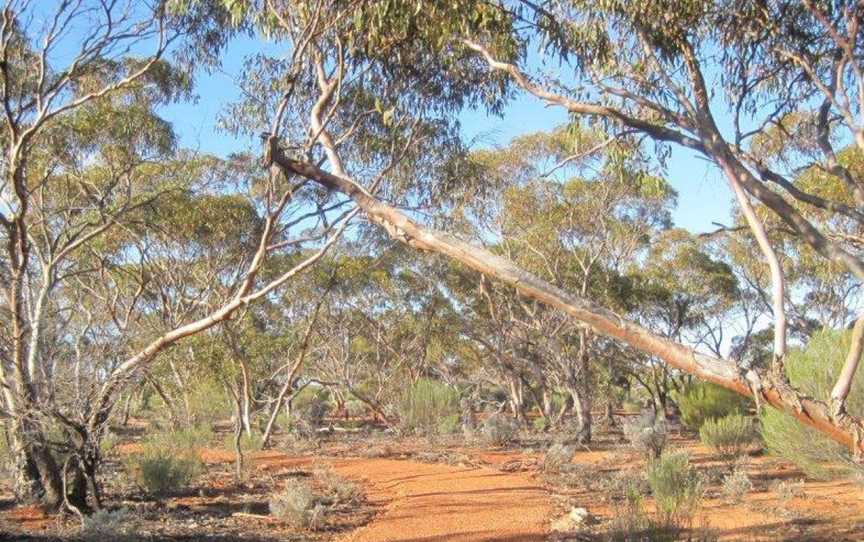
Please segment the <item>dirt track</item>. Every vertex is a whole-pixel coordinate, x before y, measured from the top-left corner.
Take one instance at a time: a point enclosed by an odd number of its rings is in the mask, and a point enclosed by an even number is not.
[[[334,460],[333,467],[339,474],[362,482],[371,501],[382,506],[382,510],[371,523],[347,535],[341,542],[442,542],[446,541],[471,542],[489,541],[506,542],[545,540],[552,506],[546,492],[526,474],[508,473],[486,468],[470,468],[387,459]]]

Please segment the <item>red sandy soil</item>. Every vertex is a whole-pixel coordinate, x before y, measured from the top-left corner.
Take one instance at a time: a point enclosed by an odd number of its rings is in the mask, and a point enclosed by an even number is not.
[[[367,498],[385,508],[371,523],[346,536],[341,542],[424,542],[545,541],[552,507],[548,494],[532,477],[524,474],[505,473],[487,468],[468,468],[401,460],[380,459],[333,460],[334,470],[342,476],[362,482],[367,491]]]
[[[469,468],[417,462],[408,460],[348,458],[329,462],[337,474],[361,483],[370,502],[382,508],[371,523],[341,539],[345,542],[427,542],[542,541],[546,539],[552,504],[546,491],[529,474],[507,473],[487,468]],[[264,451],[248,454],[250,464],[261,470],[304,467],[313,463],[310,457],[291,457],[277,451]],[[208,462],[229,462],[234,460],[234,453],[221,450],[202,450],[202,458]],[[499,459],[496,463],[514,460],[514,454],[494,453],[484,454]]]
[[[325,457],[291,456],[275,450],[247,453],[247,466],[270,473],[313,469],[316,462],[329,464],[339,475],[360,482],[377,513],[365,526],[340,535],[339,542],[419,542],[546,541],[551,520],[564,515],[572,506],[585,507],[595,520],[588,532],[597,535],[617,511],[602,490],[592,486],[600,479],[621,470],[643,469],[643,461],[620,444],[610,440],[577,452],[573,462],[584,467],[585,479],[570,488],[543,483],[541,453],[448,448],[470,458],[472,466],[427,463],[407,458],[411,452],[430,450],[429,444],[402,442],[391,443],[402,451],[402,459],[350,457],[370,443],[340,442],[326,450]],[[796,481],[803,475],[787,462],[766,456],[752,457],[746,467],[754,488],[741,503],[731,504],[722,498],[717,481],[711,484],[695,526],[711,529],[723,541],[766,541],[780,540],[841,541],[864,540],[864,487],[849,481],[820,482],[808,481],[801,486],[801,492],[785,500],[769,486],[776,480]],[[1,513],[0,524],[5,520],[33,533],[50,529],[54,520],[32,507],[20,507]],[[679,439],[672,445],[689,450],[693,463],[705,472],[728,469],[713,453],[690,440]],[[234,453],[225,450],[201,449],[203,461],[212,464],[234,462]],[[188,506],[203,505],[210,497],[200,496],[177,501]],[[133,452],[135,445],[123,445],[121,453]],[[258,523],[262,531],[271,522]],[[435,451],[446,453],[446,446]]]

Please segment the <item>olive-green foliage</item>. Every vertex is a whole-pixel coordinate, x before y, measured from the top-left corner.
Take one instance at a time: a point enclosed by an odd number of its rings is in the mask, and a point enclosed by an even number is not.
[[[459,402],[459,391],[440,382],[430,379],[420,379],[402,393],[398,400],[399,427],[404,432],[409,433],[432,434],[442,434],[442,432],[454,432],[458,430],[458,424],[454,421],[459,419],[461,412]]]
[[[810,476],[821,479],[828,479],[854,475],[861,472],[861,467],[854,462],[847,448],[838,444],[822,434],[798,422],[790,416],[771,408],[763,408],[761,415],[762,436],[768,451],[792,461]],[[805,349],[791,349],[786,360],[786,370],[792,385],[805,394],[818,399],[827,399],[843,364],[850,342],[850,332],[824,331],[813,335]],[[846,402],[847,410],[854,415],[861,415],[864,410],[864,379],[856,378]]]
[[[325,417],[330,410],[330,396],[329,391],[324,388],[314,388],[307,386],[296,395],[292,401],[292,411],[298,419],[313,429],[321,426]]]
[[[208,446],[214,438],[214,434],[210,426],[206,425],[197,425],[192,427],[169,431],[163,431],[154,433],[147,436],[144,441],[144,446],[159,447],[171,450],[191,450]]]
[[[244,432],[240,439],[240,446],[242,451],[260,450],[263,442],[262,436],[256,432],[251,435]],[[235,436],[233,433],[229,433],[224,440],[223,445],[226,450],[234,450],[235,446]]]
[[[127,461],[127,467],[133,479],[138,486],[152,496],[161,496],[183,490],[190,485],[193,481],[203,470],[203,465],[200,459],[194,451],[188,450],[183,451],[157,448],[150,446],[139,452],[131,455]]]
[[[692,523],[693,518],[700,505],[703,494],[703,482],[702,477],[690,463],[689,456],[686,452],[667,452],[648,463],[647,478],[656,506],[660,521],[671,529],[689,528]]]
[[[747,448],[754,444],[758,438],[758,433],[750,417],[737,414],[733,414],[720,418],[709,418],[702,425],[699,432],[702,443],[718,452],[725,457],[734,458],[745,452]]]
[[[233,407],[227,395],[224,390],[217,382],[206,380],[192,387],[190,394],[190,407],[191,413],[195,420],[200,423],[212,423],[231,416]]]
[[[196,449],[207,445],[213,438],[212,430],[204,425],[182,430],[155,433],[146,437],[142,443],[141,450],[130,455],[126,461],[127,470],[136,484],[150,495],[159,496],[181,491],[187,487],[203,472],[204,466]]]
[[[520,425],[516,419],[503,413],[495,413],[482,423],[480,430],[480,437],[487,445],[498,446],[503,446],[508,444],[515,440],[518,436]]]
[[[0,425],[0,474],[6,471],[11,467],[12,459],[11,450],[9,445],[8,436],[4,428]]]
[[[731,391],[714,384],[705,382],[698,382],[689,386],[679,393],[675,393],[673,397],[680,410],[682,423],[692,430],[698,431],[706,420],[719,418],[734,414],[745,414],[752,403],[749,400]]]
[[[289,480],[281,491],[271,496],[269,503],[270,514],[290,526],[297,528],[314,528],[323,515],[323,509],[320,505],[316,505],[316,498],[310,487],[300,480]]]

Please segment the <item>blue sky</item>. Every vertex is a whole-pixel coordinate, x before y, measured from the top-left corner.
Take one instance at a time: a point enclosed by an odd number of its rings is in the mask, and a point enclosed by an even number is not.
[[[239,92],[235,80],[245,56],[264,43],[252,37],[235,40],[225,53],[221,71],[210,74],[200,73],[196,83],[197,102],[193,104],[180,104],[164,108],[163,115],[174,124],[182,146],[221,156],[248,148],[258,142],[221,133],[217,129],[218,119],[227,104],[236,99]],[[674,148],[668,167],[667,178],[678,193],[678,205],[673,215],[676,225],[695,232],[709,231],[716,228],[711,222],[729,223],[732,195],[726,182],[715,168],[686,149]],[[550,129],[567,121],[567,116],[563,109],[545,107],[541,101],[532,96],[520,94],[507,107],[502,117],[488,116],[482,111],[466,111],[460,117],[463,135],[469,140],[476,140],[475,146],[489,146],[504,145],[512,138],[523,134]]]

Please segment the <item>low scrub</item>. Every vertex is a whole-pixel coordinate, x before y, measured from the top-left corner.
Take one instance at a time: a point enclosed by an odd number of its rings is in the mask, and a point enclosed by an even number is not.
[[[203,470],[203,464],[196,452],[190,450],[184,451],[147,447],[140,452],[130,455],[127,460],[127,469],[136,485],[149,495],[158,497],[181,492],[188,488]]]
[[[638,416],[632,417],[623,424],[623,431],[625,438],[633,448],[644,454],[650,458],[655,458],[659,457],[665,447],[667,439],[667,426],[665,420],[660,416],[656,417],[650,413],[645,413]]]
[[[862,467],[852,456],[848,447],[842,446],[821,433],[810,428],[781,412],[771,408],[763,408],[760,416],[762,435],[766,449],[771,453],[792,461],[808,475],[818,479],[829,479],[847,477],[859,477],[862,473]],[[786,371],[792,385],[804,394],[819,399],[828,398],[843,364],[850,342],[850,332],[822,331],[812,336],[805,349],[791,349],[785,363]],[[855,378],[846,403],[847,410],[854,415],[861,415],[864,410],[864,378]]]
[[[686,452],[667,452],[650,462],[647,469],[647,480],[653,496],[661,524],[673,531],[688,529],[692,526],[695,515],[701,505],[703,494],[703,478],[690,463],[689,456]]]
[[[503,446],[511,443],[517,439],[520,427],[518,421],[514,418],[503,413],[495,413],[485,420],[481,426],[479,435],[485,444],[493,446]]]
[[[190,450],[207,447],[212,443],[214,436],[212,429],[209,425],[202,424],[191,427],[169,431],[161,431],[148,435],[143,442],[145,446],[159,447],[171,450]]]
[[[699,431],[701,442],[721,454],[724,458],[733,459],[741,455],[758,442],[759,436],[751,418],[737,414],[734,414],[715,419],[711,418],[705,421]]]
[[[735,414],[744,415],[751,406],[751,401],[734,392],[712,383],[702,382],[697,382],[686,387],[683,391],[673,394],[673,398],[681,413],[681,422],[691,430],[698,431],[707,420],[721,418]]]
[[[323,493],[329,497],[333,502],[342,503],[352,503],[361,499],[362,495],[362,491],[359,485],[349,480],[342,478],[329,469],[323,469],[315,472],[315,478]]]
[[[753,485],[746,471],[742,468],[737,468],[724,477],[722,483],[722,492],[724,496],[729,502],[738,503],[742,501],[746,494],[753,490]]]
[[[317,529],[323,521],[324,510],[323,506],[316,502],[316,498],[310,487],[301,481],[297,480],[290,480],[280,492],[272,496],[269,502],[269,510],[271,515],[291,527],[306,529]]]
[[[566,465],[570,464],[575,454],[575,446],[562,443],[555,443],[546,452],[544,460],[544,469],[548,472],[558,472]]]
[[[150,435],[143,441],[141,450],[128,456],[126,460],[126,467],[134,483],[150,496],[162,496],[186,490],[204,470],[204,465],[196,449],[207,445],[212,438],[212,431],[207,427],[197,427],[184,430],[157,433]]]
[[[397,402],[399,430],[407,434],[418,434],[433,435],[454,433],[458,431],[460,426],[459,422],[461,413],[459,392],[450,386],[431,379],[420,379],[402,393]]]
[[[115,510],[103,509],[83,518],[82,526],[78,536],[86,542],[130,542],[140,540],[138,533],[138,518],[128,510],[123,508]]]
[[[244,432],[240,439],[240,446],[242,451],[249,451],[260,450],[262,446],[263,440],[260,434],[254,433],[250,435]],[[225,436],[223,445],[226,450],[233,451],[235,448],[235,436],[232,432]]]

